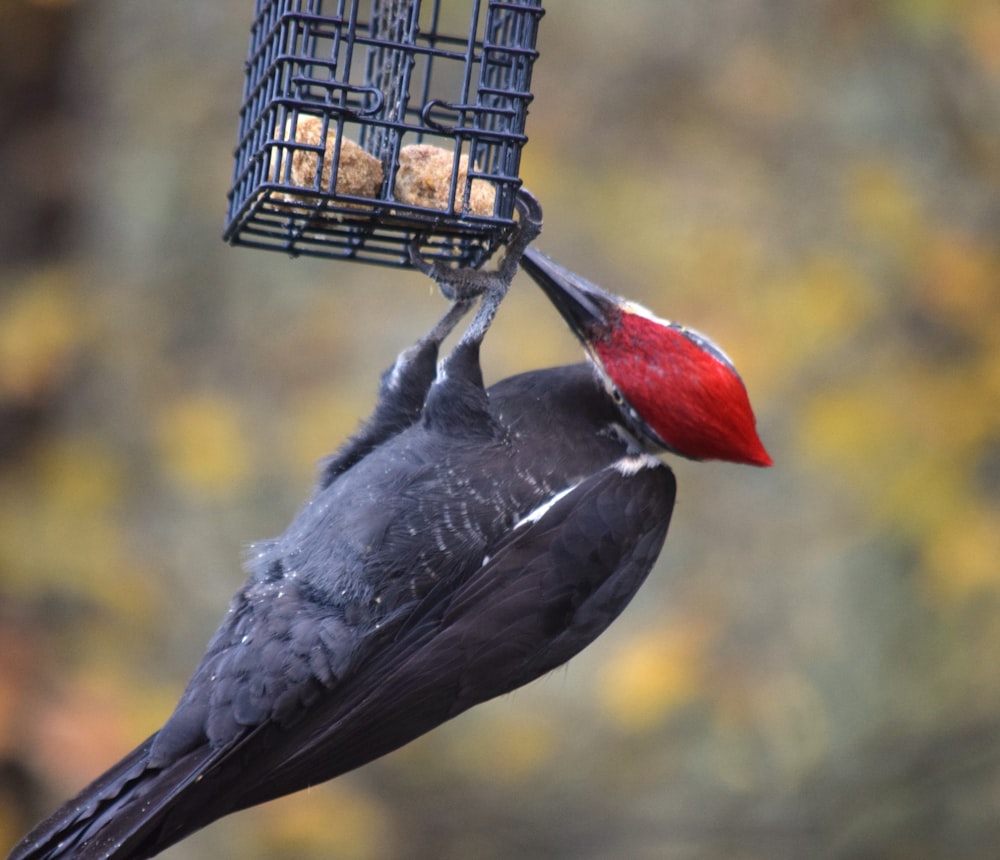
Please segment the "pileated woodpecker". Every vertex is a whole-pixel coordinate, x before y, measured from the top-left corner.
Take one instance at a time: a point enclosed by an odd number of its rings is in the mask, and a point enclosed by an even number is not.
[[[412,740],[477,703],[512,690],[560,666],[596,638],[631,600],[661,551],[674,501],[674,474],[653,455],[666,449],[685,456],[767,465],[744,387],[727,359],[704,338],[618,299],[531,251],[522,261],[585,344],[590,362],[517,375],[484,390],[478,348],[526,247],[540,229],[541,211],[527,195],[519,201],[520,223],[498,273],[474,277],[415,259],[456,303],[452,310],[384,376],[376,412],[361,432],[325,465],[317,491],[281,537],[255,546],[246,580],[166,725],[24,838],[10,860],[147,858],[224,815],[335,777]],[[481,289],[485,293],[473,323],[435,375],[432,371],[439,344]]]

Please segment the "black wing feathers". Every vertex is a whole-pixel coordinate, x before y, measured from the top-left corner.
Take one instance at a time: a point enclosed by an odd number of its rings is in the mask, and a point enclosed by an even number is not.
[[[276,752],[276,771],[258,778],[241,805],[255,804],[358,767],[406,743],[474,705],[517,688],[563,664],[595,639],[628,604],[652,567],[665,539],[675,495],[674,475],[667,467],[658,464],[626,476],[611,466],[590,477],[551,507],[538,521],[515,529],[495,548],[488,561],[464,579],[432,589],[391,640],[378,649],[332,694],[329,708],[320,704],[305,717],[294,752],[280,751],[280,740],[267,742]],[[261,734],[274,735],[272,728],[263,728]]]
[[[239,733],[221,747],[200,746],[161,768],[147,767],[153,737],[79,795],[82,806],[70,803],[31,833],[10,859],[72,857],[82,860],[149,857],[223,815],[326,780],[384,755],[476,704],[512,690],[561,665],[593,641],[628,604],[652,567],[666,535],[676,487],[671,470],[650,461],[634,471],[610,466],[584,480],[533,521],[525,521],[492,548],[487,561],[462,579],[433,587],[405,622],[388,619],[368,657],[333,689],[321,689],[291,730],[274,719]]]

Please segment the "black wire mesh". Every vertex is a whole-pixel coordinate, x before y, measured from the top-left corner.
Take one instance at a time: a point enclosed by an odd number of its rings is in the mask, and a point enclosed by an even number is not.
[[[363,4],[355,0],[257,0],[247,65],[245,91],[225,238],[234,243],[300,254],[409,266],[407,246],[419,235],[426,254],[476,266],[511,230],[528,103],[538,21],[544,13],[539,0],[432,0],[372,0]]]

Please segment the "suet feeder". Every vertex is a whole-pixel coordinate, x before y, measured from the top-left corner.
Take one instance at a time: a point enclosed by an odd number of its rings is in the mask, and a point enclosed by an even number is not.
[[[257,0],[246,71],[245,89],[225,238],[232,243],[279,250],[289,253],[409,266],[408,245],[418,237],[425,255],[475,266],[503,242],[512,227],[527,113],[538,23],[543,13],[540,0],[427,0],[339,0]]]

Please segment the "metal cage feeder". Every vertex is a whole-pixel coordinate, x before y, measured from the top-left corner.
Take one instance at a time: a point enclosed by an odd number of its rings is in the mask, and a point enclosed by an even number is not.
[[[419,236],[425,254],[464,265],[479,265],[512,229],[528,104],[538,22],[544,13],[539,0],[371,0],[363,4],[357,0],[257,0],[246,71],[245,89],[225,237],[231,243],[314,256],[409,266],[408,245]]]

